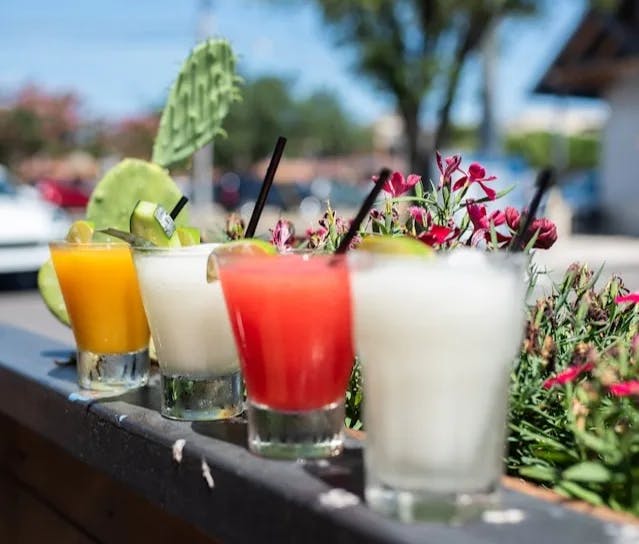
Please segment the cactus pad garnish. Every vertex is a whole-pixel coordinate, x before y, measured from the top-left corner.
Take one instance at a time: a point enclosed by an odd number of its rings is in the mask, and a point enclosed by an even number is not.
[[[235,57],[228,41],[220,39],[209,39],[195,47],[184,63],[170,91],[161,119],[153,150],[153,162],[165,167],[187,158],[218,135],[225,134],[221,125],[233,102],[240,100],[239,84],[240,80],[235,71]]]

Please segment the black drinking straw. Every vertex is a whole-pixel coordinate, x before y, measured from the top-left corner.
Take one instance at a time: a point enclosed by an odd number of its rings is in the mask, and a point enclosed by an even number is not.
[[[513,238],[508,248],[510,252],[519,252],[524,250],[524,238],[534,219],[543,196],[553,183],[555,174],[551,167],[546,167],[539,171],[536,180],[536,191],[532,199],[527,212],[523,214],[519,231]]]
[[[262,212],[277,169],[287,141],[285,137],[280,136],[277,141],[261,187],[259,195],[244,235],[245,238],[252,238],[255,234],[258,222]]]
[[[353,220],[348,231],[341,241],[334,254],[344,254],[349,248],[352,241],[357,233],[361,223],[369,212],[382,189],[384,185],[391,175],[391,170],[384,168],[380,171],[374,186],[360,208],[357,214]]]
[[[188,201],[188,197],[182,196],[181,197],[177,203],[170,212],[169,214],[172,219],[175,220]]]

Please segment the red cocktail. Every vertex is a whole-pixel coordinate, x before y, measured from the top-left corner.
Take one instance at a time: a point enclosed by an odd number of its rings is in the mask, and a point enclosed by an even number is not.
[[[341,450],[344,397],[353,362],[350,296],[348,272],[344,258],[326,255],[295,254],[278,256],[229,254],[218,256],[219,273],[246,383],[249,403],[249,441],[253,451],[271,456],[292,457],[313,457],[338,454]]]

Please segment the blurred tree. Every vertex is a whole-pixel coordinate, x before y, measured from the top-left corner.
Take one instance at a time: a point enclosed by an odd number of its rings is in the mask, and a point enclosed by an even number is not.
[[[507,152],[520,155],[526,159],[532,167],[542,167],[548,165],[548,158],[553,155],[552,147],[557,144],[556,135],[546,131],[511,134],[506,136],[504,146]],[[600,153],[600,133],[560,136],[567,139],[567,170],[586,169],[598,166]]]
[[[317,92],[304,99],[295,99],[290,92],[291,82],[275,77],[263,77],[246,83],[242,89],[243,101],[233,104],[223,126],[230,137],[218,139],[215,145],[215,159],[216,165],[241,171],[246,169],[258,160],[270,155],[278,135],[285,135],[289,140],[286,152],[287,156],[313,156],[342,155],[369,148],[372,140],[371,131],[352,122],[342,108],[336,97],[327,92]]]
[[[146,160],[151,160],[153,145],[156,134],[158,129],[160,117],[160,113],[149,113],[141,115],[127,118],[117,123],[111,131],[107,140],[107,149],[122,156],[139,158]]]
[[[53,155],[58,155],[73,148],[75,134],[79,125],[79,100],[73,93],[55,94],[48,93],[33,86],[28,86],[21,90],[14,99],[4,107],[0,107],[0,163],[14,164],[26,157],[41,152]]]
[[[339,42],[354,46],[358,54],[356,65],[360,72],[375,81],[380,89],[391,95],[404,122],[407,150],[411,171],[427,173],[429,160],[420,147],[421,118],[426,94],[436,87],[441,91],[436,126],[432,140],[431,151],[442,146],[449,132],[450,115],[462,69],[469,54],[479,46],[487,30],[504,16],[532,12],[538,4],[538,0],[316,0],[326,20],[337,29]]]

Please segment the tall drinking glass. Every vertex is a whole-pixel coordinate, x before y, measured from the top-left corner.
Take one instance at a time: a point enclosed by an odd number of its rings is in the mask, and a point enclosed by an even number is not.
[[[53,263],[70,319],[77,346],[77,369],[79,386],[94,390],[116,390],[138,387],[147,384],[149,373],[149,360],[148,353],[149,331],[140,296],[138,283],[128,244],[117,243],[86,243],[52,242],[50,248]]]
[[[144,305],[149,322],[161,372],[162,405],[161,412],[166,418],[187,420],[213,420],[235,416],[243,410],[243,394],[239,365],[220,282],[206,283],[207,258],[216,244],[202,244],[179,248],[133,249],[134,259],[140,283]]]
[[[254,453],[275,458],[310,458],[338,455],[343,447],[344,398],[353,360],[350,322],[351,318],[348,272],[345,259],[326,255],[297,254],[289,255],[272,255],[220,254],[216,260],[246,384],[248,401],[249,447]]]
[[[522,257],[460,250],[438,258],[368,254],[354,255],[351,259],[355,346],[362,363],[364,393],[365,457],[365,494],[372,509],[406,521],[425,519],[461,520],[473,517],[495,503],[504,452],[510,368],[521,343],[523,326],[525,289]]]

